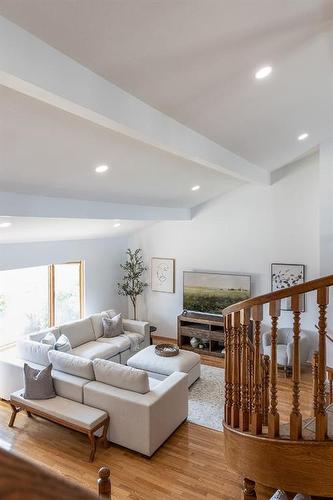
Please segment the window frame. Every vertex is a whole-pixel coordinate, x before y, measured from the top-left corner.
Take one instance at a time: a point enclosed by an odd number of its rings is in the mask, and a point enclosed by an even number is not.
[[[85,310],[85,273],[84,260],[74,261],[56,264],[52,264],[48,266],[49,280],[49,327],[55,327],[55,267],[58,265],[68,265],[79,264],[79,277],[80,299],[80,319],[84,318]]]

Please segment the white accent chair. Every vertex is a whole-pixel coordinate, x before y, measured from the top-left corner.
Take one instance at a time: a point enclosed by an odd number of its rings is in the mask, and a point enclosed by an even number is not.
[[[279,328],[277,334],[277,364],[285,369],[286,375],[292,370],[293,358],[293,328]],[[305,363],[308,360],[314,333],[303,329],[300,334],[300,339],[299,343],[300,347],[300,359],[301,365]],[[271,332],[267,330],[262,336],[263,353],[271,358]]]

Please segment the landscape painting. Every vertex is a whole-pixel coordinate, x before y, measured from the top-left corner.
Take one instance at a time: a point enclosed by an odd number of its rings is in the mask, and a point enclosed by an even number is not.
[[[184,271],[184,289],[183,306],[184,310],[221,315],[223,309],[232,304],[250,298],[250,287],[251,283],[250,276],[244,275],[233,275],[218,273],[196,272]]]

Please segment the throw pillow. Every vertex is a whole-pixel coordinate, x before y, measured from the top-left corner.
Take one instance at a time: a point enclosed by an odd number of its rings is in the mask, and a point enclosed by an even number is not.
[[[31,367],[26,363],[24,365],[24,392],[23,397],[26,399],[32,399],[39,400],[48,399],[56,397],[56,394],[54,388],[52,376],[51,377],[52,364],[41,370],[35,369]]]
[[[56,343],[56,339],[55,335],[51,332],[49,332],[41,339],[41,343],[49,345],[51,345],[53,348]]]
[[[63,352],[70,352],[72,348],[69,340],[68,337],[63,334],[62,334],[57,341],[54,346],[55,350]]]
[[[109,338],[118,336],[122,334],[123,334],[123,327],[122,316],[123,315],[119,314],[112,318],[105,316],[102,317],[103,329],[103,337],[105,338]]]

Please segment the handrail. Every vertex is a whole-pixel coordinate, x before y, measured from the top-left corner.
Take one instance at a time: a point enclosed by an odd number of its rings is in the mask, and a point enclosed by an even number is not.
[[[233,304],[225,308],[221,313],[225,316],[234,312],[238,312],[244,309],[247,309],[259,305],[263,305],[271,302],[288,298],[292,295],[298,295],[310,292],[322,288],[333,286],[333,275],[329,275],[324,277],[309,281],[308,282],[268,293]]]

